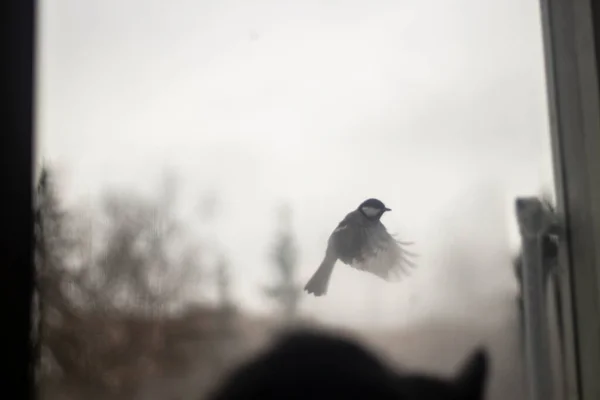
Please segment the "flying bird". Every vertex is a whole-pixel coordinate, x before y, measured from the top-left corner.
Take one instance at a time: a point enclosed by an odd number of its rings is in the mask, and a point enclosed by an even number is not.
[[[379,199],[371,198],[361,203],[357,209],[346,215],[329,237],[324,259],[316,271],[305,286],[304,290],[316,296],[326,295],[329,282],[335,264],[338,259],[343,263],[359,270],[371,273],[389,282],[401,273],[406,272],[407,268],[415,265],[411,258],[416,255],[403,248],[410,243],[397,241],[387,230],[380,220],[383,214],[390,211]]]

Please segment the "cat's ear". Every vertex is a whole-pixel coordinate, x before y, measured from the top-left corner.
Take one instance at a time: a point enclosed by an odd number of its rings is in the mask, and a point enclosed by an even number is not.
[[[464,399],[479,400],[484,398],[489,369],[489,357],[487,351],[483,348],[480,347],[475,349],[461,367],[455,379],[455,383],[459,389]]]

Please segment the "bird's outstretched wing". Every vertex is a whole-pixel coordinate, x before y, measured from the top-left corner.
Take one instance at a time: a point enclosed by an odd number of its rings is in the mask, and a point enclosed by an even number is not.
[[[409,269],[415,267],[415,263],[413,260],[416,255],[405,248],[411,243],[401,242],[388,233],[382,224],[363,236],[366,241],[363,247],[361,256],[355,259],[350,264],[353,268],[371,273],[387,281],[397,280],[408,273]]]

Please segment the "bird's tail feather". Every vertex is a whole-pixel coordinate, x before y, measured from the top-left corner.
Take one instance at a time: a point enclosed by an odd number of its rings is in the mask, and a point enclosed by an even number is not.
[[[317,270],[310,279],[305,286],[304,289],[306,291],[310,294],[314,294],[316,296],[321,296],[326,294],[327,292],[329,281],[337,258],[332,256],[326,255],[324,259]]]

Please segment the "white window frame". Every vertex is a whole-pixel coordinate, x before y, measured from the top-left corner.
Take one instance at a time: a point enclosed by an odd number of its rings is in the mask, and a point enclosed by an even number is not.
[[[593,0],[541,0],[542,18],[547,78],[548,98],[557,200],[557,210],[564,218],[567,234],[561,246],[561,264],[564,268],[560,276],[564,319],[563,361],[564,393],[557,393],[556,399],[583,400],[600,400],[600,111],[597,49],[598,11],[600,4],[593,4]]]

